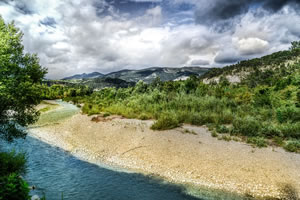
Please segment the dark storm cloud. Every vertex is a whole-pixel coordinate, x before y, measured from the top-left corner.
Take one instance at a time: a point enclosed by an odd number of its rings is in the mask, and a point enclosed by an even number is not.
[[[28,14],[32,14],[34,13],[28,6],[25,2],[16,0],[0,0],[0,3],[11,5],[14,5],[15,9],[20,13],[27,15]]]
[[[40,24],[47,26],[49,26],[55,28],[56,22],[54,18],[50,17],[46,17],[46,18],[40,21]]]
[[[199,66],[204,65],[208,65],[211,63],[207,60],[198,59],[196,60],[192,60],[191,65]]]
[[[232,21],[229,21],[236,17],[248,12],[251,9],[263,8],[263,9],[272,13],[276,12],[280,10],[287,5],[293,5],[292,7],[297,8],[300,4],[300,0],[237,0],[230,0],[232,1],[224,0],[214,0],[204,6],[198,5],[198,8],[195,14],[196,16],[196,21],[201,24],[213,24],[221,22],[225,25],[231,25]]]
[[[245,58],[240,55],[235,51],[231,49],[232,50],[220,51],[216,57],[215,56],[214,62],[218,64],[230,64],[235,63],[244,59]]]
[[[152,8],[153,8],[161,3],[160,2],[142,1],[121,0],[107,0],[103,1],[95,2],[94,5],[97,9],[97,13],[99,16],[104,15],[111,14],[113,9],[114,12],[131,14],[129,15],[133,16],[137,16],[144,13],[147,9]]]

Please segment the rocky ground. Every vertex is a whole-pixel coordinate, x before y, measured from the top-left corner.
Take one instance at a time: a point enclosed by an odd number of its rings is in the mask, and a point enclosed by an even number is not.
[[[233,141],[227,142],[211,137],[211,133],[204,127],[198,127],[187,125],[173,130],[163,131],[153,131],[149,129],[153,121],[145,121],[130,119],[123,119],[117,116],[111,116],[107,118],[95,118],[77,114],[71,118],[60,123],[40,128],[32,129],[30,135],[43,141],[62,148],[87,161],[121,167],[139,172],[158,175],[172,182],[192,184],[198,186],[224,190],[241,194],[250,194],[259,197],[271,196],[279,198],[283,187],[288,186],[299,192],[300,188],[300,154],[289,153],[280,148],[269,147],[261,149],[253,148],[247,144]]]

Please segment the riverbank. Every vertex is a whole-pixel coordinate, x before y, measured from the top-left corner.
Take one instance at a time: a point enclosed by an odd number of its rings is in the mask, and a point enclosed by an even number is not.
[[[154,121],[144,121],[132,119],[123,119],[117,116],[110,116],[92,121],[92,117],[76,114],[70,118],[57,123],[30,130],[30,135],[43,141],[63,149],[89,162],[120,167],[143,173],[149,175],[153,174],[164,178],[171,182],[187,184],[243,194],[248,194],[259,197],[280,197],[283,185],[292,185],[299,193],[300,189],[300,154],[288,153],[279,148],[270,148],[257,149],[243,143],[232,141],[228,142],[218,140],[212,137],[209,131],[204,127],[198,127],[186,125],[181,128],[165,131],[153,131],[149,128]]]

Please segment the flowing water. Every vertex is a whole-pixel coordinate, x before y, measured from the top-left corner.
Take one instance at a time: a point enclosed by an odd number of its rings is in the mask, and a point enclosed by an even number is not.
[[[58,148],[53,147],[29,136],[24,140],[18,140],[11,144],[0,141],[0,147],[5,150],[10,150],[14,149],[19,152],[26,152],[28,159],[28,170],[25,178],[30,185],[34,185],[38,188],[31,193],[41,196],[45,195],[47,200],[57,200],[55,199],[74,200],[181,200],[204,199],[226,199],[237,199],[232,197],[220,195],[215,193],[214,196],[205,194],[202,198],[198,198],[188,195],[184,187],[166,183],[156,178],[150,177],[135,173],[130,173],[111,170],[81,160]],[[70,104],[58,101],[62,108],[47,113],[41,116],[38,126],[43,126],[49,123],[55,123],[60,120],[65,119],[77,113],[79,109]],[[202,191],[197,190],[198,194],[206,192]]]

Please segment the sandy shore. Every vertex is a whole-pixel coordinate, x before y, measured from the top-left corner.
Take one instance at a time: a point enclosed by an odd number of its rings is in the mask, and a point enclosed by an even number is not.
[[[281,193],[281,187],[286,184],[291,184],[299,193],[300,189],[300,154],[288,153],[279,148],[271,148],[255,149],[248,145],[243,143],[232,141],[228,142],[218,140],[212,137],[208,130],[204,127],[198,127],[186,125],[181,128],[165,131],[153,131],[149,128],[154,121],[143,121],[131,119],[124,119],[115,116],[111,116],[98,122],[92,122],[90,117],[81,114],[77,114],[61,123],[40,128],[30,130],[30,135],[48,143],[59,147],[90,162],[117,166],[148,174],[153,174],[158,175],[172,182],[190,184],[198,186],[224,190],[241,194],[249,194],[261,197],[268,196],[279,197]],[[186,129],[197,134],[185,133]]]

